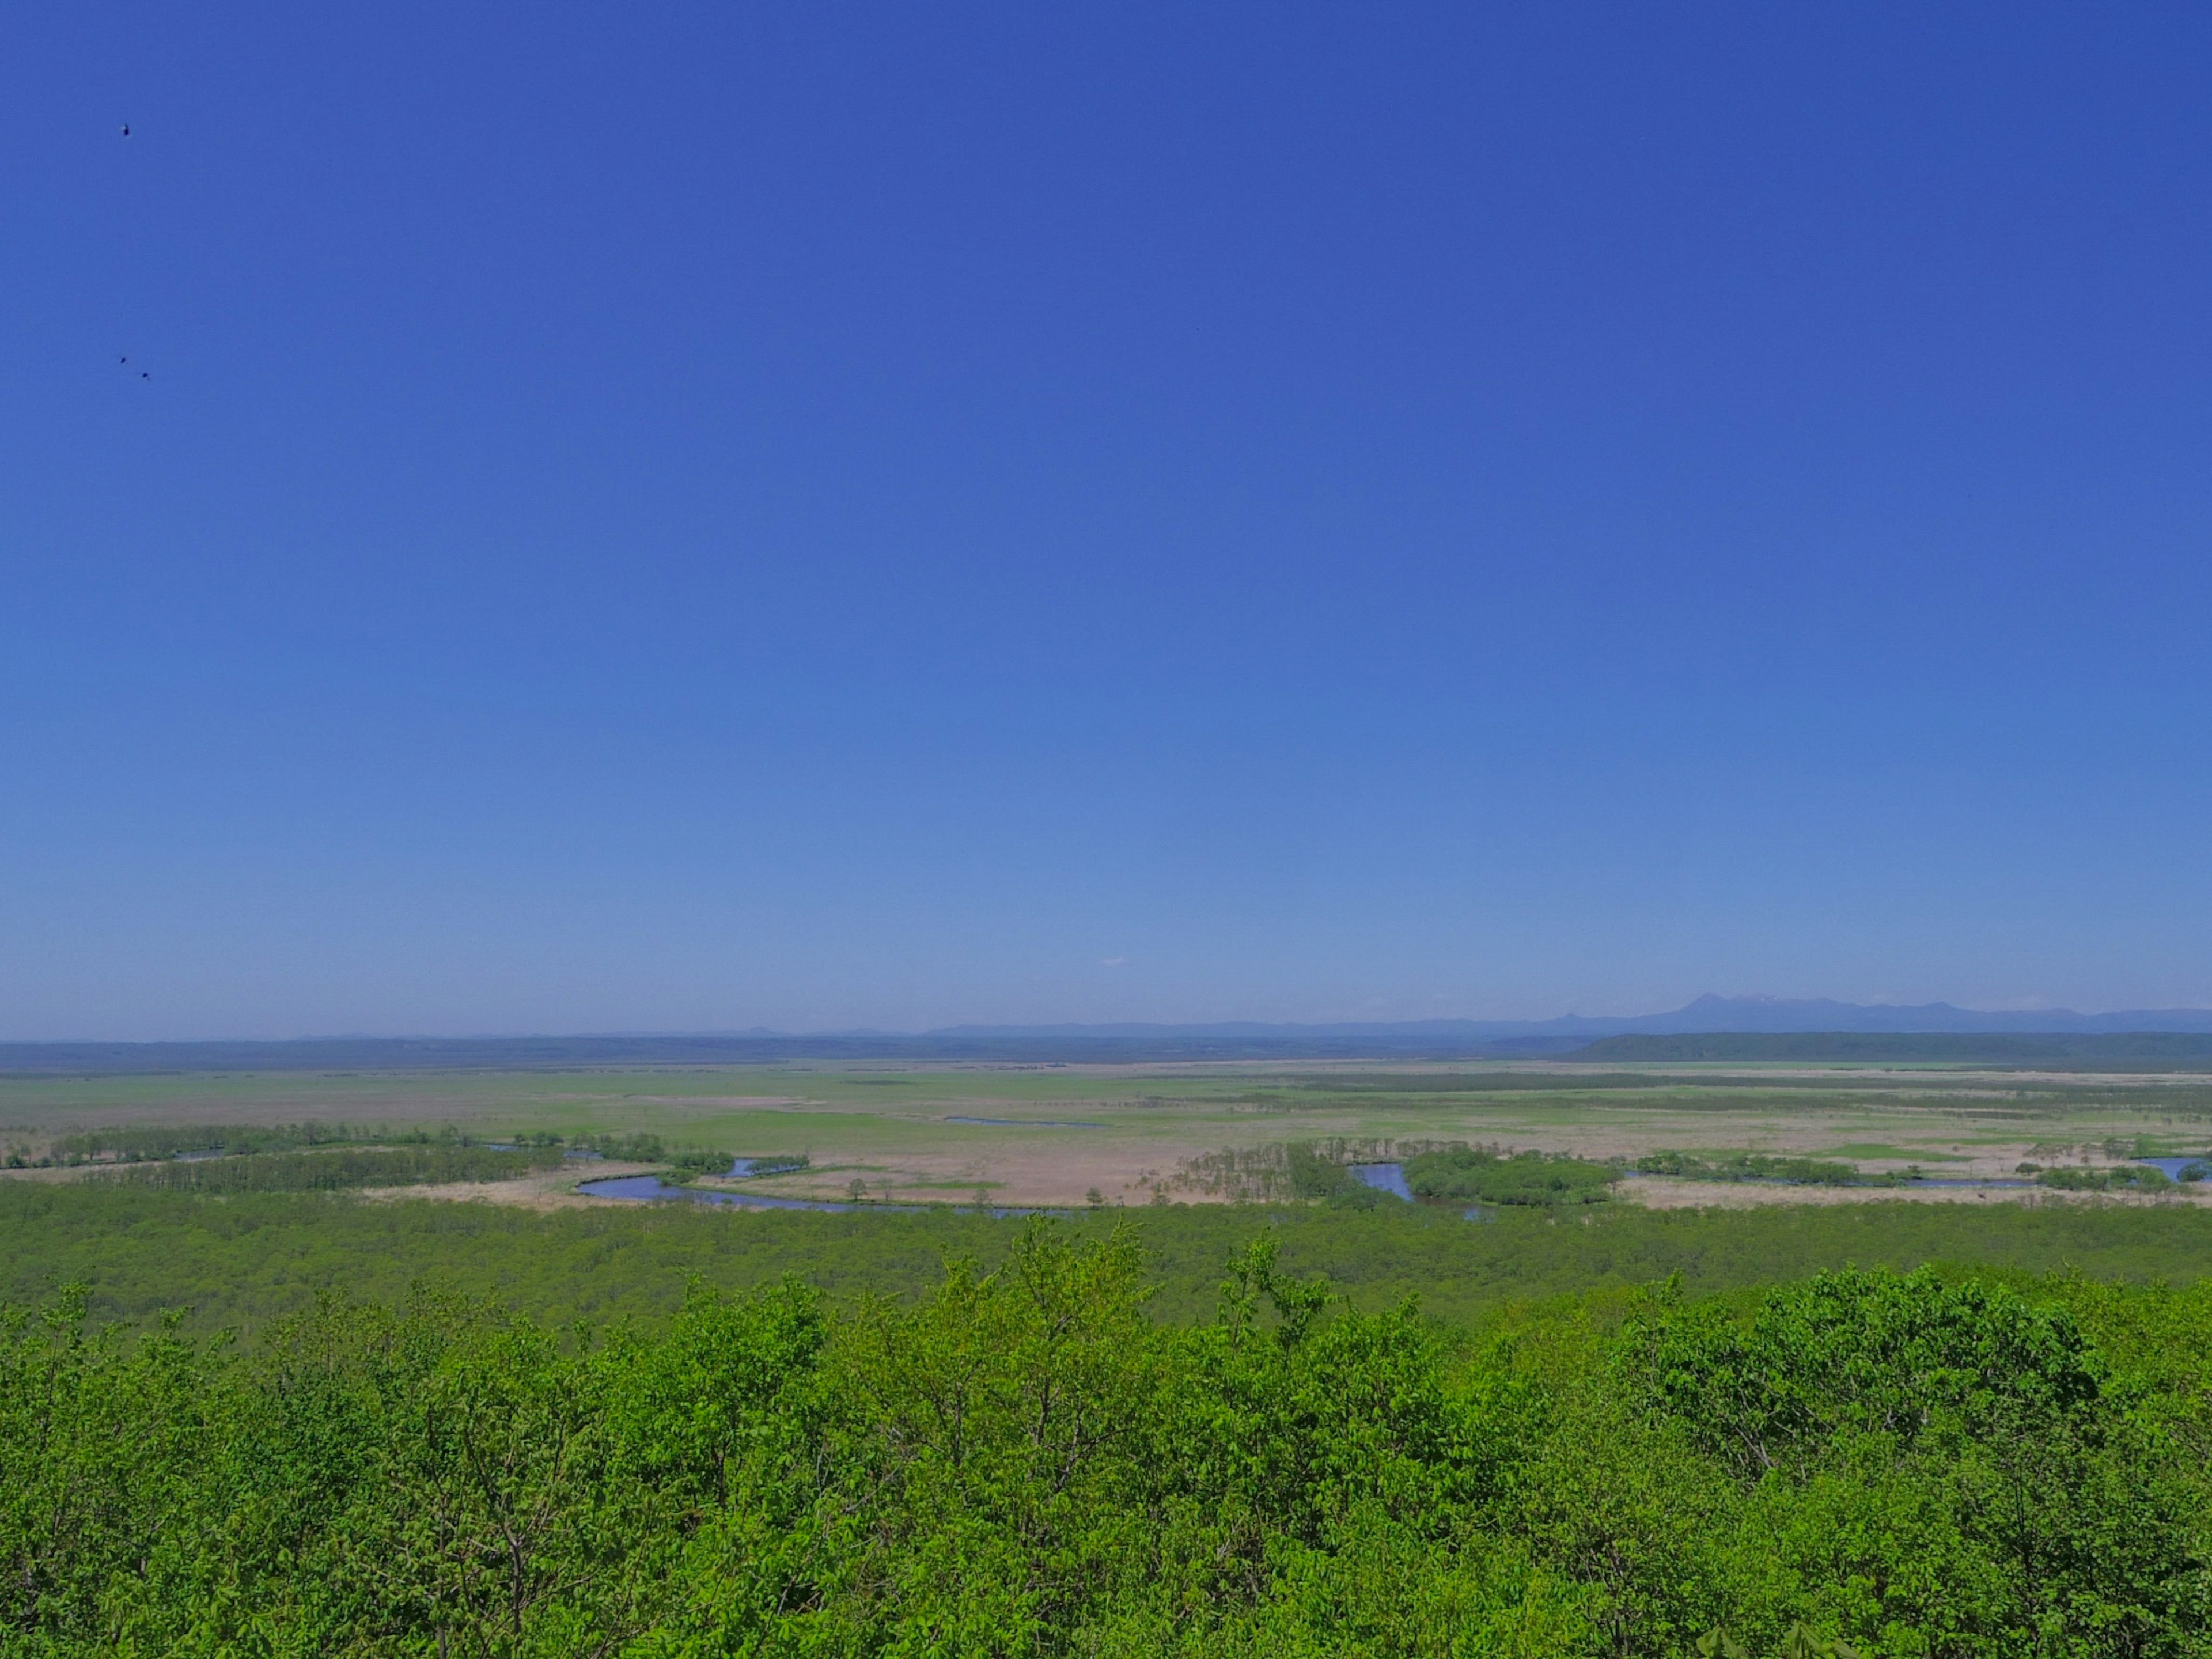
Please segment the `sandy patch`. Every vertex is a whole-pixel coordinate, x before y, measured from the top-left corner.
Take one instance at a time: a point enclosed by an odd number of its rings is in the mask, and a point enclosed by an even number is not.
[[[912,1203],[969,1204],[981,1188],[990,1204],[1060,1207],[1085,1206],[1094,1190],[1106,1205],[1151,1202],[1153,1181],[1172,1178],[1185,1146],[1139,1142],[1109,1134],[1039,1132],[1037,1139],[1016,1141],[1012,1136],[955,1150],[835,1158],[799,1174],[733,1182],[703,1181],[696,1184],[765,1195],[844,1200],[854,1179],[862,1181],[867,1200]],[[1178,1200],[1206,1201],[1193,1194],[1177,1194]]]
[[[560,1168],[506,1181],[491,1182],[458,1182],[359,1189],[357,1196],[382,1202],[427,1198],[434,1200],[487,1202],[543,1211],[605,1206],[620,1200],[593,1199],[579,1194],[574,1189],[580,1182],[653,1172],[663,1165],[609,1161],[568,1164]]]

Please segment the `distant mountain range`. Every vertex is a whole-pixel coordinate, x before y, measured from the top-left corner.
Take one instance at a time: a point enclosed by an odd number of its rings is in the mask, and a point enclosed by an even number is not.
[[[923,1033],[924,1037],[988,1040],[1039,1038],[1223,1039],[1248,1041],[1369,1038],[1486,1042],[1501,1039],[1719,1033],[1991,1033],[2212,1032],[2212,1009],[2139,1010],[2086,1015],[2069,1010],[1980,1011],[1938,1003],[1918,1005],[1863,1005],[1833,1000],[1720,996],[1708,994],[1674,1011],[1638,1016],[1565,1016],[1539,1021],[1431,1020],[1389,1023],[1272,1024],[1238,1022],[1198,1024],[1146,1024],[956,1026]]]

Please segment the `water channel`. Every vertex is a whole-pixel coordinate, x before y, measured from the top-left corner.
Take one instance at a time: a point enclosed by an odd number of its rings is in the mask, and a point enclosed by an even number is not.
[[[1073,1211],[1041,1208],[870,1203],[802,1199],[739,1193],[717,1188],[695,1188],[670,1184],[653,1174],[601,1179],[580,1183],[576,1189],[580,1195],[623,1201],[653,1202],[684,1200],[721,1206],[757,1210],[799,1210],[834,1212],[915,1213],[943,1208],[962,1215],[982,1214],[998,1219],[1042,1214],[1066,1218],[1075,1214]],[[728,1176],[738,1179],[748,1176],[757,1160],[737,1158]]]
[[[872,1211],[909,1213],[936,1206],[870,1204],[778,1197],[671,1185],[656,1176],[642,1175],[581,1182],[576,1191],[586,1196],[631,1201],[689,1201],[749,1209],[790,1209],[842,1212],[864,1208]],[[1364,1185],[1408,1202],[1416,1202],[1400,1162],[1379,1162],[1349,1165],[1351,1175]],[[1927,1188],[2026,1188],[2034,1183],[2017,1178],[1923,1177],[1907,1185]],[[2172,1180],[2180,1181],[2185,1169],[2212,1167],[2206,1158],[2153,1158],[2133,1162],[2159,1169]],[[1028,1127],[1099,1127],[1100,1124],[949,1117],[945,1121],[994,1125],[1020,1123]],[[757,1159],[737,1158],[727,1173],[732,1179],[750,1176]],[[981,1212],[995,1218],[1060,1212],[995,1207]],[[1495,1212],[1476,1205],[1465,1209],[1462,1218],[1471,1221],[1494,1220]],[[975,1214],[975,1210],[963,1206],[957,1212]]]
[[[860,1208],[908,1212],[921,1206],[878,1205],[862,1206],[848,1202],[796,1199],[670,1185],[653,1174],[585,1181],[575,1190],[585,1196],[632,1201],[664,1201],[686,1200],[693,1202],[750,1209],[790,1209],[842,1212]],[[742,1175],[746,1171],[732,1169],[732,1175]]]

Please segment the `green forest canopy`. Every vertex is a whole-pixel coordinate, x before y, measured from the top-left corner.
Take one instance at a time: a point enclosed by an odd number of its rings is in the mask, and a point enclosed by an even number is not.
[[[1662,1285],[1610,1308],[1571,1300],[1523,1315],[1502,1340],[1467,1341],[1402,1307],[1362,1313],[1285,1267],[1272,1229],[1234,1253],[1208,1319],[1170,1324],[1148,1311],[1140,1247],[1128,1224],[1089,1237],[1035,1223],[994,1273],[956,1259],[918,1299],[864,1298],[836,1310],[797,1280],[732,1295],[698,1285],[666,1323],[566,1333],[452,1296],[419,1292],[398,1307],[327,1297],[246,1352],[159,1332],[136,1340],[89,1330],[76,1292],[0,1328],[0,1644],[17,1653],[1322,1655],[2203,1654],[2208,1598],[2212,1308],[2208,1292],[2057,1281],[2034,1291],[1879,1270],[1833,1273],[1724,1304]]]
[[[72,1279],[88,1284],[94,1318],[143,1322],[167,1309],[187,1309],[187,1329],[258,1331],[332,1288],[392,1302],[425,1279],[564,1327],[573,1318],[664,1320],[679,1303],[690,1274],[732,1291],[772,1284],[792,1273],[840,1297],[925,1291],[946,1258],[966,1255],[995,1267],[1020,1230],[1018,1223],[945,1210],[908,1213],[740,1212],[684,1204],[556,1209],[259,1191],[209,1197],[123,1185],[0,1182],[0,1301],[38,1303]],[[1145,1244],[1155,1316],[1184,1323],[1209,1316],[1220,1262],[1261,1228],[1279,1242],[1282,1261],[1299,1273],[1323,1273],[1362,1310],[1381,1310],[1413,1294],[1426,1313],[1457,1326],[1480,1325],[1517,1302],[1646,1284],[1679,1273],[1694,1292],[1735,1291],[1844,1267],[1954,1263],[1949,1272],[2037,1275],[2073,1271],[2102,1279],[2192,1284],[2212,1274],[2212,1209],[2190,1205],[1884,1203],[1662,1211],[1612,1204],[1563,1212],[1504,1207],[1480,1224],[1442,1210],[1389,1200],[1367,1211],[1224,1205],[1168,1206],[1085,1216],[1066,1224],[1073,1234],[1102,1237],[1125,1214]]]

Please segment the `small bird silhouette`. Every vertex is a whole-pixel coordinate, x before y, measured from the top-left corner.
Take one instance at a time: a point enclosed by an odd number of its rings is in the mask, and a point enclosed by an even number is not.
[[[128,360],[126,356],[118,356],[118,363],[123,364],[127,364]]]
[[[150,379],[150,374],[141,370],[140,378],[144,379]]]
[[[126,138],[131,135],[131,131],[128,123],[124,123],[121,127],[121,135]]]

